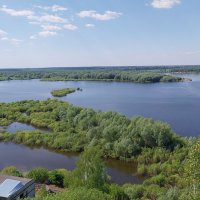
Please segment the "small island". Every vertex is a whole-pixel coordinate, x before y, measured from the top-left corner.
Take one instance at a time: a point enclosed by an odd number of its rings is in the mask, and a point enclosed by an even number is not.
[[[51,94],[55,97],[62,97],[67,96],[67,94],[73,93],[77,90],[73,88],[65,88],[63,89],[55,90],[51,91]]]

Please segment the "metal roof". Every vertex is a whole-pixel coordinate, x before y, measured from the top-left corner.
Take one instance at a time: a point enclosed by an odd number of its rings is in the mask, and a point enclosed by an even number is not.
[[[0,184],[0,197],[4,197],[7,198],[13,194],[24,186],[22,183],[22,182],[15,180],[10,179],[6,179],[3,183]]]

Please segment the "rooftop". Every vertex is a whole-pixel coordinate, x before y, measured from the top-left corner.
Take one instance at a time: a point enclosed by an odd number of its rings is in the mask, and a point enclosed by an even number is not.
[[[24,186],[20,181],[18,181],[10,179],[6,179],[3,183],[0,184],[0,196],[2,197],[6,197],[6,198],[13,194]]]
[[[0,175],[0,185],[2,183],[7,179],[9,179],[19,181],[23,183],[23,185],[24,185],[30,182],[31,181],[33,180],[25,178],[12,176],[4,175]]]
[[[4,197],[7,198],[19,190],[25,185],[31,181],[33,180],[29,179],[18,177],[2,175],[0,175],[0,197]]]

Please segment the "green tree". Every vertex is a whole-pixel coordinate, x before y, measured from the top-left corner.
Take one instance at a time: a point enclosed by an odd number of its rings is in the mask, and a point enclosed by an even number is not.
[[[187,161],[186,160],[185,169],[184,167],[186,181],[189,188],[189,193],[190,199],[195,199],[195,200],[199,199],[200,193],[200,167],[199,169],[200,163],[200,137],[190,149]]]
[[[106,177],[105,167],[102,158],[102,154],[100,149],[96,147],[97,148],[92,147],[85,150],[83,154],[81,155],[79,160],[78,160],[76,169],[74,171],[74,183],[73,183],[75,187],[79,186],[83,186],[87,188],[97,188],[101,190],[103,190],[106,182],[107,176]]]

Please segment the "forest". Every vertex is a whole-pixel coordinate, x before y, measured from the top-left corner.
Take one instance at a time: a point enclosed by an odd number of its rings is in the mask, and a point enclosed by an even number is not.
[[[81,68],[76,69],[68,68],[62,68],[56,69],[52,68],[42,69],[30,69],[0,70],[0,81],[11,80],[22,80],[39,79],[42,81],[78,81],[82,80],[95,81],[108,81],[123,82],[146,83],[169,82],[177,82],[184,81],[186,79],[166,74],[167,70],[164,68],[163,70],[155,68],[147,68],[149,67],[142,68],[120,67],[110,68],[109,69],[103,68]]]
[[[38,182],[49,182],[68,189],[60,194],[52,195],[46,194],[36,197],[37,200],[66,199],[89,199],[109,199],[124,200],[144,199],[159,200],[170,199],[174,200],[179,199],[198,199],[200,192],[200,171],[198,170],[200,162],[199,149],[200,151],[200,140],[195,138],[186,138],[176,135],[167,124],[138,116],[132,119],[130,119],[118,113],[112,112],[102,112],[75,106],[68,103],[51,99],[43,101],[33,101],[33,100],[10,103],[0,103],[0,126],[7,126],[13,122],[19,122],[31,124],[37,127],[46,128],[52,131],[47,133],[36,131],[19,131],[15,133],[10,133],[4,132],[0,133],[0,142],[6,142],[10,141],[12,142],[32,146],[36,145],[61,151],[70,151],[83,152],[77,164],[76,169],[72,171],[58,170],[49,171],[45,169],[37,168],[32,170],[24,175],[35,179]],[[105,171],[103,159],[108,157],[133,162],[137,164],[137,173],[146,177],[145,181],[141,185],[130,184],[118,185],[111,183]],[[11,173],[21,176],[25,176],[15,168],[11,167],[11,170],[5,169],[0,173]]]

